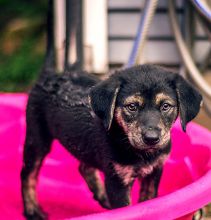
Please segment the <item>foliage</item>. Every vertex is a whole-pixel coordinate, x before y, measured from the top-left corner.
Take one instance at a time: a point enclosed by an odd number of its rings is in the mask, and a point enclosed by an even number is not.
[[[47,1],[39,0],[16,0],[12,1],[4,0],[0,0],[0,33],[1,31],[0,40],[0,91],[7,91],[11,92],[16,91],[26,91],[37,77],[43,61],[45,48],[45,26],[47,5]]]

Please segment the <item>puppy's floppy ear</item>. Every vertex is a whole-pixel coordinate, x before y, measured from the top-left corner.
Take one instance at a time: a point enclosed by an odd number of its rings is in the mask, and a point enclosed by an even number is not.
[[[176,85],[176,89],[178,98],[179,106],[179,110],[182,128],[183,128],[183,131],[186,131],[186,124],[194,118],[195,118],[198,113],[200,109],[200,105],[202,101],[202,97],[196,89],[194,88],[185,80],[179,75],[177,76]]]
[[[91,89],[90,94],[90,102],[92,109],[97,116],[102,120],[106,129],[109,130],[112,122],[116,101],[117,96],[119,91],[120,85],[119,81],[115,79],[110,78],[110,79],[104,81],[100,83]]]

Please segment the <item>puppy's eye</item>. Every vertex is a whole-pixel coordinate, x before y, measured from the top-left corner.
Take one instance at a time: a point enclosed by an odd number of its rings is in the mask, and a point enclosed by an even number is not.
[[[160,109],[161,109],[161,111],[165,112],[169,111],[172,106],[168,103],[163,103]]]
[[[131,103],[126,106],[126,107],[129,111],[133,112],[137,111],[137,105],[135,103]]]

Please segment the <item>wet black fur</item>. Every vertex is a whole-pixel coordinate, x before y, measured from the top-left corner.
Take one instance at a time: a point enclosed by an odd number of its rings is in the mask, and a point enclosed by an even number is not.
[[[123,70],[118,71],[105,81],[101,81],[95,77],[89,74],[81,72],[64,73],[63,75],[57,75],[50,71],[45,71],[30,93],[27,108],[27,129],[24,153],[24,164],[21,175],[22,181],[22,192],[24,192],[25,183],[29,177],[30,173],[34,171],[35,163],[40,158],[41,162],[50,150],[50,146],[53,139],[58,139],[65,148],[79,160],[89,167],[97,168],[105,173],[105,184],[111,208],[121,207],[129,204],[128,192],[131,187],[124,184],[122,178],[115,171],[113,165],[115,162],[124,166],[130,165],[137,169],[143,166],[147,166],[154,162],[161,155],[168,154],[171,146],[170,142],[163,148],[150,153],[143,150],[134,149],[126,139],[127,136],[111,114],[111,105],[120,106],[124,98],[138,91],[145,95],[145,98],[150,101],[153,95],[160,92],[165,92],[176,99],[183,128],[185,129],[187,123],[195,117],[198,112],[200,107],[201,97],[197,91],[192,87],[180,76],[162,68],[150,65],[142,65]],[[157,179],[154,187],[158,186],[160,177],[162,172],[162,167],[158,167],[150,179]],[[42,218],[36,208],[31,214],[25,209],[25,214],[28,219],[33,219],[34,216]]]

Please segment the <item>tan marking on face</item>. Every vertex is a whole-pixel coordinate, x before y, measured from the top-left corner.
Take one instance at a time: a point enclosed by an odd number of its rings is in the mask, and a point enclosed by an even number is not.
[[[126,105],[132,103],[139,103],[140,106],[143,105],[144,101],[144,98],[138,94],[137,94],[130,96],[125,99],[124,104]]]
[[[114,168],[116,172],[122,180],[125,185],[127,185],[131,184],[134,179],[134,170],[133,166],[128,165],[126,166],[121,165],[117,163],[114,163]]]
[[[128,124],[125,122],[122,116],[122,111],[125,111],[122,108],[118,107],[115,111],[115,117],[118,123],[123,129],[125,133],[126,135],[127,133],[128,139],[129,141],[132,146],[136,147],[137,144],[139,146],[143,144],[141,137],[141,129],[137,124],[137,122],[135,122]]]
[[[128,133],[128,129],[127,125],[124,120],[122,116],[122,109],[119,107],[117,107],[115,111],[115,117],[118,123],[123,129],[126,134]]]
[[[131,124],[130,124],[129,128],[128,137],[129,141],[132,146],[140,148],[139,147],[144,144],[143,143],[141,136],[141,129],[135,122]]]
[[[118,123],[123,129],[126,134],[127,134],[128,138],[129,141],[131,145],[138,148],[139,149],[145,146],[141,137],[141,128],[137,122],[138,121],[135,121],[131,123],[126,123],[124,120],[122,115],[129,113],[124,109],[126,108],[117,107],[115,113],[115,117]],[[162,120],[161,119],[158,125],[158,126],[161,130],[160,141],[156,146],[156,147],[161,148],[170,140],[170,130],[171,124],[167,126],[164,124]],[[173,106],[174,102],[174,100],[170,97],[166,95],[159,93],[157,96],[157,101],[159,101],[163,100],[163,98],[167,99],[169,103],[171,102]],[[129,101],[133,100],[134,96],[127,97]],[[176,108],[172,108],[171,112],[172,111],[177,111]],[[175,114],[175,119],[176,117],[176,112]]]
[[[169,128],[165,126],[165,125],[161,119],[158,125],[158,126],[161,130],[160,139],[160,141],[157,146],[162,148],[163,145],[164,147],[166,143],[170,141],[171,136],[170,135],[170,126]]]
[[[168,132],[170,132],[170,128],[166,127],[166,126],[161,119],[158,125],[158,128],[162,129],[161,130],[161,142],[164,143],[164,139],[163,141],[164,136],[171,134]],[[169,137],[170,139],[170,136]]]
[[[158,93],[155,97],[155,101],[156,105],[158,105],[163,101],[168,101],[170,105],[171,104],[174,105],[175,103],[175,102],[171,97],[166,94],[162,93]]]

